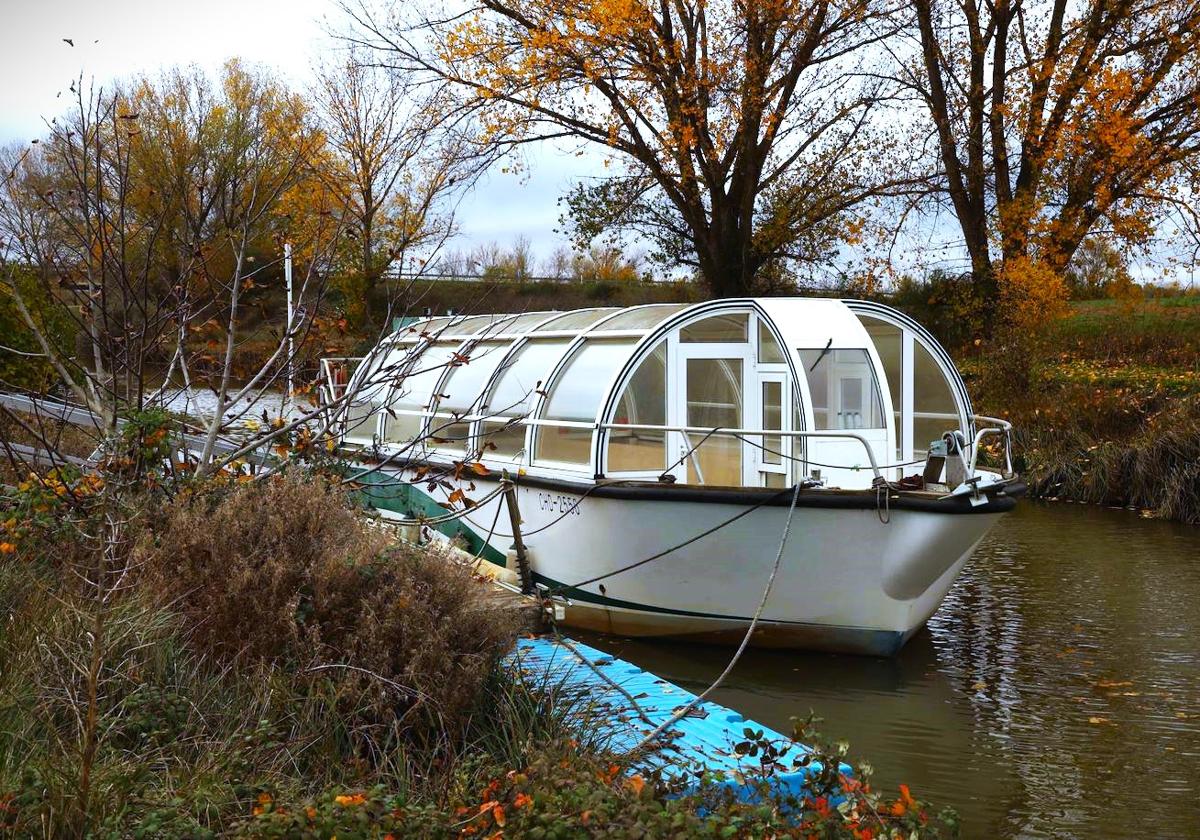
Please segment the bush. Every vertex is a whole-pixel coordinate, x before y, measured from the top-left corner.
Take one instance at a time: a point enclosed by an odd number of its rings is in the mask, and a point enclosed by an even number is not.
[[[873,838],[957,837],[957,816],[948,809],[936,816],[903,785],[895,799],[882,797],[854,779],[838,777],[798,799],[771,789],[765,777],[750,768],[746,782],[756,793],[740,800],[718,780],[697,772],[684,793],[679,782],[628,774],[608,756],[581,750],[570,740],[545,744],[528,765],[500,772],[440,808],[390,792],[384,787],[330,790],[298,804],[263,795],[250,817],[236,827],[235,836],[256,840],[290,837],[337,837],[346,840],[385,837],[457,838],[477,836],[483,838],[516,837],[543,840],[577,838],[695,838],[821,837],[827,840],[869,840]],[[821,757],[837,767],[836,752]]]
[[[614,837],[888,836],[892,828],[927,837],[925,808],[905,793],[895,802],[858,797],[839,809],[836,798],[852,794],[835,772],[806,802],[785,801],[765,788],[754,802],[737,802],[713,779],[689,795],[657,778],[628,777],[608,751],[606,729],[595,722],[612,711],[547,679],[535,684],[496,664],[513,640],[509,620],[489,609],[469,572],[436,553],[385,547],[385,539],[356,519],[343,494],[319,480],[293,475],[256,483],[197,486],[178,494],[174,508],[150,510],[133,554],[137,568],[107,600],[89,597],[63,558],[84,557],[87,525],[63,509],[46,542],[29,543],[47,556],[0,555],[0,836],[193,837],[457,837],[461,836]],[[768,770],[779,754],[749,740],[746,752]],[[840,751],[824,765],[839,768]]]
[[[464,712],[515,638],[516,624],[510,613],[489,607],[485,588],[468,569],[440,552],[397,543],[357,518],[344,493],[321,479],[286,474],[263,482],[229,485],[197,493],[169,510],[142,552],[147,576],[185,618],[194,650],[222,661],[239,660],[285,664],[336,683],[341,701],[360,723],[439,738],[462,726]]]

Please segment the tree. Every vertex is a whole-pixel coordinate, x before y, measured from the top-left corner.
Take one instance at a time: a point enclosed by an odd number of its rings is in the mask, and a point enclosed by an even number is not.
[[[358,253],[348,266],[353,281],[348,297],[358,305],[350,307],[354,320],[361,324],[367,315],[365,304],[376,299],[379,280],[392,265],[411,268],[412,254],[433,251],[453,233],[453,198],[469,187],[492,159],[489,151],[475,142],[470,123],[445,104],[446,95],[437,91],[427,96],[404,75],[370,63],[362,56],[352,52],[343,62],[319,69],[314,94],[328,142],[320,171],[327,189],[333,194]]]
[[[1200,150],[1200,5],[1192,0],[1089,0],[1075,5],[1064,0],[914,0],[911,11],[917,58],[902,63],[901,80],[925,102],[936,146],[937,194],[952,204],[976,280],[988,301],[996,301],[1003,282],[1060,277],[1085,239],[1096,231],[1123,245],[1142,245],[1155,235],[1157,221],[1180,200],[1174,193],[1177,180]]]
[[[1066,270],[1066,279],[1072,295],[1075,299],[1095,299],[1109,297],[1129,297],[1136,288],[1122,253],[1106,240],[1098,237],[1087,237],[1076,251]]]
[[[639,226],[655,234],[669,258],[697,266],[715,296],[752,292],[759,271],[771,262],[795,256],[794,244],[816,225],[853,225],[847,212],[865,198],[885,191],[887,136],[869,136],[867,116],[885,93],[860,70],[863,49],[888,31],[883,8],[876,0],[772,0],[753,3],[688,1],[652,3],[641,0],[486,0],[464,16],[409,18],[399,23],[371,11],[363,2],[344,5],[358,29],[354,39],[387,60],[472,93],[467,105],[480,111],[494,142],[513,145],[552,138],[577,138],[605,148],[624,170],[606,190],[620,192],[626,212],[615,212],[600,223]]]

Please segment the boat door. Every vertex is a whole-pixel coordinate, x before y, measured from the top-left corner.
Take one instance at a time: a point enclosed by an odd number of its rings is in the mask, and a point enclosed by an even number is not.
[[[676,385],[672,392],[676,409],[670,413],[681,425],[703,429],[743,429],[747,419],[757,417],[757,395],[746,386],[748,372],[753,370],[753,360],[749,344],[695,344],[679,343],[676,358]],[[706,438],[703,432],[674,433],[672,450],[682,462],[673,471],[679,480],[688,483],[736,487],[751,483],[748,479],[754,478],[753,459],[746,457],[747,444],[732,435],[712,434]]]
[[[784,419],[792,416],[790,377],[784,372],[761,372],[757,374],[758,386],[758,422],[750,424],[764,430],[785,430]],[[759,445],[747,444],[751,448],[750,456],[757,471],[755,486],[782,488],[788,486],[788,478],[792,440],[783,436],[764,435],[755,442]]]

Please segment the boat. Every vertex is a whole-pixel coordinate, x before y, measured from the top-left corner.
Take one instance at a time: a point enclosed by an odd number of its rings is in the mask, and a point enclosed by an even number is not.
[[[895,654],[935,611],[978,545],[1026,489],[1012,468],[1010,423],[974,414],[963,379],[941,344],[910,316],[877,302],[781,296],[551,312],[429,317],[401,325],[360,360],[326,360],[326,398],[338,413],[341,446],[367,499],[383,516],[424,524],[425,535],[453,541],[498,579],[556,600],[565,625],[616,634],[738,644],[755,620],[751,644],[886,656]]]

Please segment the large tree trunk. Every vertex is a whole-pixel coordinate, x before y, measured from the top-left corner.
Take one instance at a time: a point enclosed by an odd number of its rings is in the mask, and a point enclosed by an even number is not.
[[[698,260],[702,278],[713,298],[725,298],[751,296],[755,291],[755,280],[761,261],[751,249],[752,230],[739,224],[736,208],[727,205],[715,207],[709,228],[703,237],[697,237]]]

